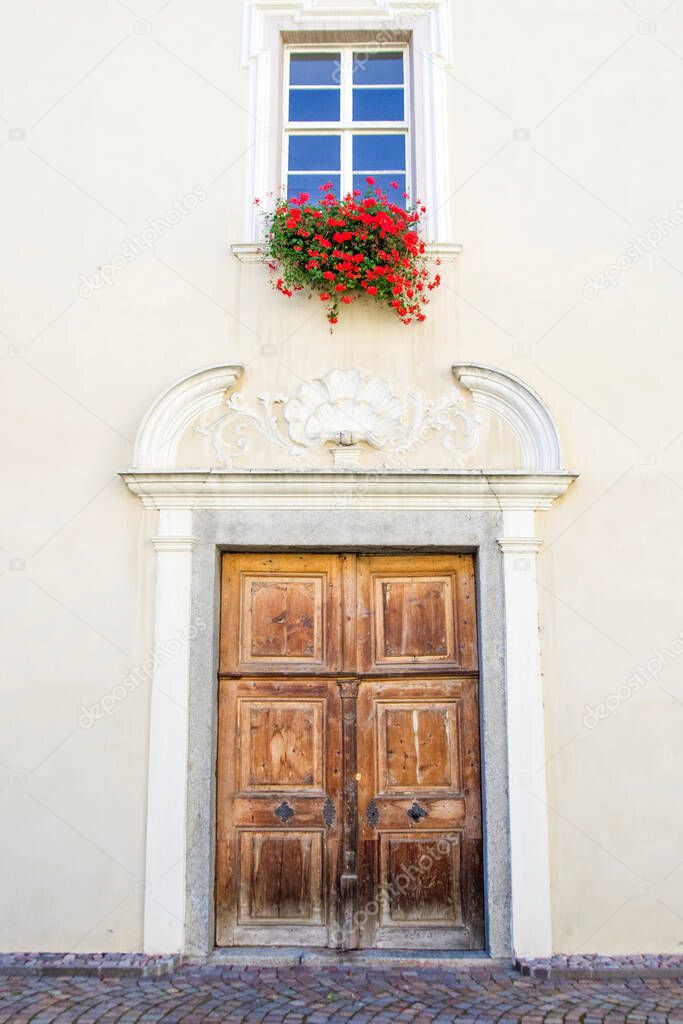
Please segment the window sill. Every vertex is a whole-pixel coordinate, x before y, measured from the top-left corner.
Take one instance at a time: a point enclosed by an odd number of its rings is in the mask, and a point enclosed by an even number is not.
[[[455,262],[463,247],[460,243],[446,242],[434,242],[426,244],[426,256],[431,261],[439,261],[443,264]],[[243,264],[252,264],[265,262],[265,257],[262,246],[258,243],[237,243],[230,246],[231,254]]]

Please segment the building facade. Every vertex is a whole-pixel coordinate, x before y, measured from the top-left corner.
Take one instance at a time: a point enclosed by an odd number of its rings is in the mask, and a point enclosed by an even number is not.
[[[683,6],[637,12],[629,5],[465,3],[460,0],[257,0],[197,7],[173,0],[152,11],[117,2],[98,12],[75,0],[68,13],[38,21],[29,8],[14,16],[4,143],[7,291],[3,314],[6,438],[2,586],[6,702],[1,753],[6,865],[0,943],[3,949],[209,953],[218,944],[470,950],[494,954],[677,952],[682,938],[683,864],[680,853],[681,605],[681,434],[674,345],[683,261],[675,99],[683,66]],[[367,178],[424,200],[427,252],[442,281],[419,324],[365,301],[344,307],[332,331],[317,296],[277,294],[263,256],[264,216],[282,190],[364,189]]]

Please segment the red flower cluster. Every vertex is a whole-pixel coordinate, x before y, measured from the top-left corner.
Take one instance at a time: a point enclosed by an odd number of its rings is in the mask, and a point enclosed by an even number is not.
[[[280,201],[270,217],[266,248],[272,270],[281,274],[275,281],[275,288],[287,297],[307,287],[319,293],[320,300],[327,304],[327,318],[332,325],[338,321],[339,303],[349,304],[364,294],[377,302],[390,306],[405,324],[425,319],[424,307],[429,303],[428,293],[440,284],[440,274],[432,275],[426,264],[425,245],[418,235],[421,219],[426,210],[421,203],[407,210],[389,200],[381,189],[373,188],[375,179],[367,178],[368,190],[364,198],[358,189],[338,200],[331,191],[331,182],[321,186],[322,197],[316,205],[305,191],[288,202]]]

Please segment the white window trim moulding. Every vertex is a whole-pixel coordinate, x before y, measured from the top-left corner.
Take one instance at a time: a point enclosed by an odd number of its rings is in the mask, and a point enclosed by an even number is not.
[[[346,496],[357,507],[395,512],[400,509],[488,510],[502,513],[501,547],[504,579],[507,727],[513,946],[516,956],[545,957],[552,951],[550,875],[546,778],[538,769],[546,760],[535,557],[541,545],[535,535],[535,515],[563,495],[577,475],[563,468],[558,431],[549,409],[526,383],[491,366],[458,363],[452,370],[476,401],[502,417],[520,439],[523,467],[515,471],[491,469],[460,470],[364,471],[353,469],[289,470],[182,469],[176,466],[179,441],[195,417],[222,403],[244,370],[239,364],[210,367],[182,379],[153,402],[141,424],[136,441],[134,466],[120,475],[156,519],[155,537],[156,579],[154,619],[156,648],[160,649],[177,635],[191,636],[193,514],[200,509],[276,509],[293,511],[338,508]],[[186,952],[186,858],[190,673],[192,650],[191,642],[177,658],[161,660],[153,675],[148,783],[144,947],[147,953]],[[156,882],[163,878],[161,894]]]
[[[257,196],[265,206],[268,195],[279,193],[281,183],[282,123],[281,96],[282,33],[308,32],[363,31],[372,42],[373,33],[381,40],[384,34],[396,32],[411,35],[411,56],[413,80],[420,83],[420,89],[414,89],[411,128],[415,157],[411,194],[425,202],[428,212],[427,234],[430,241],[444,244],[452,237],[449,207],[449,141],[444,126],[447,122],[447,98],[446,77],[452,66],[452,33],[451,0],[375,0],[375,4],[342,6],[329,3],[314,4],[311,0],[245,0],[242,47],[242,65],[249,73],[248,101],[247,190],[244,218],[245,241],[237,249],[259,242],[262,236],[261,209],[252,202]]]

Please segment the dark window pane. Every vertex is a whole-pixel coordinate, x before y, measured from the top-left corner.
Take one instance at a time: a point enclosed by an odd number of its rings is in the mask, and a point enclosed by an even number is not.
[[[359,190],[364,197],[368,189],[372,193],[375,188],[379,188],[386,193],[388,200],[404,208],[406,205],[406,201],[402,194],[406,189],[406,178],[405,174],[383,174],[369,175],[374,178],[374,185],[370,186],[367,183],[365,174],[353,174],[353,190]],[[390,186],[392,181],[397,183],[398,188],[396,189]]]
[[[290,55],[290,85],[339,85],[340,79],[340,53],[300,53]]]
[[[289,121],[339,121],[340,105],[339,91],[335,89],[324,90],[306,89],[299,90],[291,89],[290,93],[289,106]]]
[[[310,136],[290,136],[289,143],[289,171],[325,170],[338,170],[340,166],[340,136],[318,136],[312,135]]]
[[[405,137],[401,135],[353,135],[353,171],[368,171],[388,169],[397,171],[405,169]]]
[[[396,84],[403,84],[403,57],[402,53],[389,52],[385,53],[367,54],[357,51],[354,55],[353,72],[353,83],[357,85]]]
[[[382,121],[403,120],[404,114],[404,101],[403,90],[398,88],[392,89],[386,88],[361,89],[353,88],[353,121]]]
[[[303,192],[308,193],[310,197],[309,203],[317,203],[326,194],[319,189],[322,184],[331,182],[333,186],[331,190],[338,197],[340,190],[340,175],[289,174],[287,194],[289,200]]]

